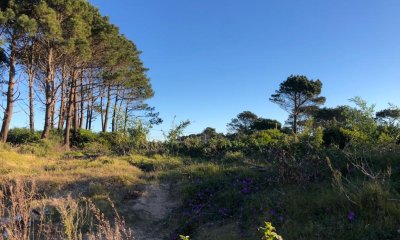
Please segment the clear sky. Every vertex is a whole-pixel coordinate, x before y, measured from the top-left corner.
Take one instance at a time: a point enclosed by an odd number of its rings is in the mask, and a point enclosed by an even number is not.
[[[150,70],[148,74],[151,79],[156,96],[148,102],[157,108],[165,122],[161,125],[155,127],[151,134],[152,139],[162,137],[160,129],[168,130],[175,115],[177,121],[188,119],[193,122],[186,133],[200,132],[207,126],[215,127],[220,132],[226,131],[226,124],[241,111],[250,110],[262,117],[277,119],[283,123],[287,116],[283,110],[268,101],[269,97],[290,74],[303,74],[313,79],[319,78],[323,83],[322,95],[327,97],[326,106],[334,106],[348,103],[349,98],[360,96],[371,103],[376,103],[378,109],[386,107],[388,102],[400,105],[400,0],[301,0],[250,0],[145,0],[141,1],[127,0],[90,0],[104,15],[108,15],[113,23],[120,27],[121,32],[134,41],[142,52],[142,60]]]
[[[91,0],[104,15],[109,15],[112,22],[119,26],[122,33],[134,41],[143,52],[142,58],[145,64],[150,70],[149,75],[156,93],[154,98],[149,102],[157,108],[164,120],[164,124],[155,128],[152,133],[153,137],[160,135],[156,130],[169,128],[174,115],[179,120],[189,119],[193,122],[186,133],[198,132],[209,126],[215,127],[218,131],[225,131],[227,122],[241,111],[250,110],[263,117],[277,119],[283,122],[288,115],[267,99],[290,74],[304,74],[313,79],[318,78],[323,82],[323,95],[327,97],[327,106],[334,106],[348,103],[349,98],[360,96],[371,103],[376,103],[378,109],[385,107],[388,102],[400,105],[400,0],[379,1],[375,0],[253,0],[249,1],[237,0],[147,0],[143,1],[121,0]]]

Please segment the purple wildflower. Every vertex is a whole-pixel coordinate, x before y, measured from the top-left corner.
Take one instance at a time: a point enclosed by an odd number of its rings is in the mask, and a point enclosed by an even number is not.
[[[249,194],[251,192],[249,188],[248,187],[244,187],[239,191],[243,194]]]
[[[179,239],[179,235],[175,233],[171,235],[170,238],[172,240],[178,240]]]
[[[269,209],[269,213],[273,216],[277,215],[276,214],[276,210],[275,209],[271,209],[270,211]]]
[[[228,216],[229,214],[229,210],[226,208],[221,208],[220,210],[219,208],[219,213],[224,216]]]
[[[356,216],[355,212],[351,211],[350,211],[347,216],[348,220],[351,222],[355,221],[356,217]]]

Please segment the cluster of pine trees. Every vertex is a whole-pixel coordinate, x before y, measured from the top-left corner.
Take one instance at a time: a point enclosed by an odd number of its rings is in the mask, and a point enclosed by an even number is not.
[[[154,95],[153,91],[146,73],[146,69],[140,59],[140,51],[136,48],[135,44],[120,33],[118,27],[110,23],[108,18],[101,15],[97,9],[85,0],[1,0],[0,5],[0,57],[3,76],[3,82],[6,86],[6,102],[0,135],[0,141],[6,142],[15,104],[18,99],[23,98],[29,99],[29,119],[31,132],[35,130],[34,122],[35,116],[35,102],[41,102],[44,107],[44,123],[42,135],[43,139],[47,138],[51,129],[56,128],[64,132],[64,143],[67,148],[70,144],[70,134],[76,134],[80,128],[91,129],[96,116],[100,117],[102,131],[106,132],[110,125],[113,131],[118,128],[125,128],[127,119],[134,110],[148,110],[151,115],[152,109],[143,102]],[[19,89],[20,84],[28,85],[29,89],[29,96],[21,96]],[[125,126],[117,126],[117,115],[122,113],[125,119]]]

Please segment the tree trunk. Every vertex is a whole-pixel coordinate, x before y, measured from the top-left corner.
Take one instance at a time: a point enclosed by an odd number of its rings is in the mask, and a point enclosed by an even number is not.
[[[74,81],[73,98],[73,109],[74,113],[73,118],[73,137],[75,138],[77,135],[77,133],[79,125],[79,120],[78,116],[79,112],[78,105],[78,94],[77,90],[78,82],[78,77],[74,77]],[[81,72],[80,74],[82,74]]]
[[[124,125],[123,130],[125,133],[127,129],[128,117],[128,103],[126,103],[125,113],[124,118]]]
[[[45,118],[44,127],[41,138],[43,139],[47,138],[49,133],[51,122],[51,117],[53,98],[52,94],[53,90],[52,84],[54,84],[53,73],[53,50],[51,47],[49,50],[47,64],[47,71],[46,75],[45,92],[46,97],[45,112]]]
[[[54,78],[53,76],[52,93],[52,99],[50,119],[50,124],[49,128],[52,129],[54,128],[55,120],[56,103],[57,99],[57,92],[55,87]]]
[[[15,101],[14,97],[15,77],[16,72],[15,68],[16,60],[16,41],[14,37],[13,38],[10,45],[9,71],[9,78],[7,96],[7,103],[6,108],[4,112],[4,114],[1,131],[0,134],[0,138],[2,142],[6,142],[7,140],[9,129],[10,124],[12,116],[14,105],[14,101]]]
[[[69,149],[70,145],[70,134],[72,119],[72,112],[74,104],[73,98],[74,100],[74,95],[76,79],[76,69],[74,69],[72,75],[71,73],[71,78],[69,94],[67,105],[66,114],[66,123],[64,135],[64,147],[68,149]]]
[[[108,119],[109,111],[111,100],[111,84],[108,84],[107,95],[107,100],[105,112],[104,119],[104,124],[102,128],[102,132],[106,132],[107,131]]]
[[[88,128],[90,131],[92,128],[93,115],[94,107],[96,99],[94,98],[92,90],[89,92],[91,92],[90,107],[91,105],[90,110],[89,115],[90,113]]]
[[[93,87],[93,76],[92,69],[90,69],[89,72],[88,81],[86,89],[87,99],[87,104],[86,123],[85,128],[86,130],[90,130],[91,129],[91,125],[93,109],[94,104]]]
[[[101,127],[103,131],[104,121],[104,116],[103,105],[104,91],[105,91],[104,87],[101,87],[100,100],[100,110],[101,126]]]
[[[83,71],[82,73],[80,85],[80,115],[79,128],[81,129],[83,125],[84,119],[84,112],[85,98],[85,94],[83,80],[84,80],[83,75]]]
[[[34,120],[34,91],[33,87],[35,75],[34,73],[33,66],[32,66],[28,73],[29,83],[29,117],[30,127],[30,131],[33,132],[35,131]]]
[[[58,129],[61,130],[63,129],[65,112],[65,104],[66,90],[67,79],[66,75],[67,75],[66,71],[66,67],[65,64],[62,68],[61,79],[61,97],[60,101],[59,118]]]
[[[118,99],[119,101],[118,96],[118,90],[115,97],[115,100],[113,108],[112,123],[112,132],[115,132],[116,130],[116,123],[117,112],[118,108],[117,110]]]
[[[297,114],[293,114],[293,131],[296,135],[297,133],[297,118],[298,118]]]

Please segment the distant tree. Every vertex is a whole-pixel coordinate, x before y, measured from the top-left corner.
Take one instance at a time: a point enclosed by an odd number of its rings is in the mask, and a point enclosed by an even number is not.
[[[171,128],[166,135],[164,132],[164,136],[170,144],[175,144],[182,136],[185,129],[191,124],[190,120],[181,121],[177,126],[175,123],[175,118],[174,120]]]
[[[217,133],[215,128],[208,127],[203,130],[203,131],[200,135],[202,139],[204,142],[208,142],[211,139],[219,135],[217,134],[219,133]]]
[[[228,131],[232,133],[244,133],[246,134],[251,132],[251,129],[255,122],[259,119],[258,116],[250,111],[244,111],[240,113],[239,113],[236,118],[232,119],[231,122],[227,124]]]
[[[281,129],[281,124],[279,121],[271,119],[259,118],[252,124],[251,129],[254,131],[259,131],[271,129]]]
[[[13,112],[15,101],[19,98],[15,92],[17,81],[16,83],[17,66],[19,50],[18,45],[21,44],[21,40],[26,36],[33,34],[36,30],[37,25],[36,21],[27,15],[30,11],[29,2],[25,1],[20,1],[16,5],[14,1],[2,1],[0,5],[0,44],[7,46],[1,48],[1,53],[2,63],[7,62],[7,68],[8,76],[6,98],[6,105],[4,112],[0,134],[0,142],[6,142]]]
[[[281,128],[281,124],[280,122],[276,120],[263,118],[259,117],[255,114],[249,111],[242,111],[244,112],[238,114],[236,118],[232,119],[230,123],[227,124],[228,130],[230,133],[237,134],[248,134],[252,133],[256,131],[259,131],[271,129],[279,129]]]
[[[349,106],[336,106],[338,107],[330,108],[320,108],[312,112],[311,115],[313,117],[314,121],[317,125],[324,126],[326,126],[334,122],[338,122],[340,123],[345,122],[346,118],[345,116],[345,112],[349,110]]]
[[[370,105],[364,100],[359,97],[355,97],[349,100],[356,106],[354,108],[350,108],[344,112],[345,116],[344,128],[348,131],[347,135],[353,135],[350,137],[360,138],[361,135],[363,139],[373,140],[376,133],[377,126],[376,122],[374,118],[375,114],[375,105]]]
[[[325,97],[319,96],[321,92],[322,86],[322,82],[319,80],[309,80],[306,76],[298,75],[291,75],[285,81],[280,84],[280,88],[270,97],[270,101],[279,105],[283,109],[288,112],[293,119],[292,124],[292,129],[294,133],[298,133],[298,120],[301,115],[307,112],[310,108],[314,108],[325,103]]]
[[[394,126],[397,124],[400,119],[400,109],[394,106],[392,106],[392,107],[378,111],[376,114],[376,119],[381,123],[385,125]]]
[[[215,128],[208,127],[204,129],[202,133],[202,135],[204,135],[212,137],[217,135],[219,133],[217,133]]]

